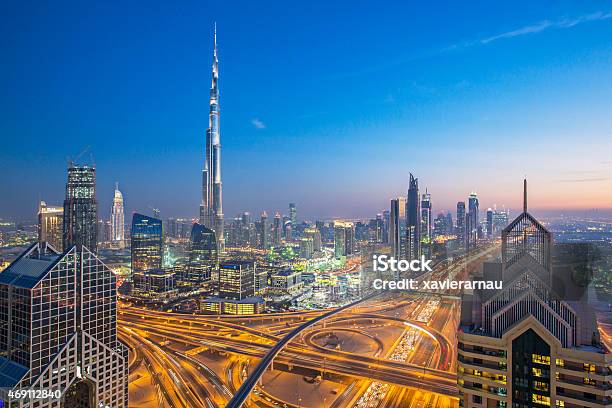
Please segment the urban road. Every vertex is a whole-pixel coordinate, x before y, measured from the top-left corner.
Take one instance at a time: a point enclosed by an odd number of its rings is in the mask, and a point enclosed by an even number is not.
[[[391,302],[375,300],[375,295],[334,310],[277,313],[246,316],[199,316],[170,313],[124,306],[120,310],[120,336],[131,347],[130,371],[132,380],[137,381],[135,370],[147,370],[151,377],[152,400],[157,400],[157,406],[187,407],[202,406],[207,407],[240,406],[251,396],[251,403],[262,407],[295,406],[274,397],[270,392],[258,397],[252,392],[270,365],[291,369],[299,367],[322,373],[332,373],[355,379],[336,399],[333,406],[340,406],[363,391],[357,385],[375,380],[394,385],[386,397],[390,406],[404,398],[414,397],[408,389],[431,396],[444,395],[456,398],[457,392],[454,370],[454,352],[451,338],[454,327],[448,328],[456,310],[450,303],[441,304],[435,310],[430,324],[406,318],[401,311],[422,309],[434,295],[420,295],[415,299],[395,299]],[[411,361],[395,361],[384,358],[330,349],[323,350],[313,342],[310,334],[331,329],[339,333],[351,326],[353,331],[362,331],[367,337],[367,329],[380,326],[400,326],[410,324],[432,337],[421,341],[423,347],[429,342],[435,351],[426,358],[415,358]],[[421,279],[434,279],[452,277],[460,271],[468,271],[478,266],[485,257],[496,251],[497,247],[489,247],[458,262],[444,265]],[[209,367],[196,357],[205,350],[216,351],[243,359],[237,361],[230,357],[224,373]],[[168,342],[190,347],[192,353],[174,349]],[[259,362],[251,371],[244,359],[259,358]]]

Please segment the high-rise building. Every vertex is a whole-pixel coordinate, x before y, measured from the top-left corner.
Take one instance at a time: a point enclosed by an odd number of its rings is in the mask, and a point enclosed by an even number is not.
[[[62,250],[63,215],[64,211],[63,207],[57,206],[48,206],[44,201],[40,201],[38,212],[38,238],[39,242],[48,242],[51,246],[57,250]]]
[[[355,253],[355,227],[353,223],[340,221],[334,221],[334,253],[336,258],[338,259],[342,257],[351,255]]]
[[[113,203],[111,211],[111,216],[110,220],[111,226],[111,244],[118,248],[125,248],[125,230],[124,209],[124,205],[122,193],[118,190],[118,183],[116,183],[114,193]]]
[[[97,223],[97,239],[98,245],[103,243],[108,244],[111,240],[111,232],[112,230],[111,225],[111,221],[107,220],[99,219]]]
[[[494,210],[493,217],[493,225],[494,231],[496,234],[500,234],[503,229],[508,225],[509,216],[509,212],[506,210]]]
[[[551,262],[552,234],[527,211],[526,181],[524,181],[524,210],[502,233],[502,261],[484,263],[482,280],[502,282],[497,290],[478,290],[464,296],[461,312],[461,328],[458,334],[458,379],[460,406],[467,408],[476,407],[605,407],[610,405],[609,384],[611,357],[605,346],[601,345],[594,312],[588,304],[588,291],[576,280],[575,271],[579,269],[588,274],[591,262],[583,252],[567,261],[567,254],[562,254],[556,265]],[[559,295],[558,282],[564,282],[564,296]],[[578,297],[570,296],[573,293],[583,293]]]
[[[289,217],[293,228],[295,228],[297,225],[297,213],[296,204],[294,203],[289,203]]]
[[[447,235],[448,234],[447,221],[446,216],[442,212],[438,214],[434,220],[433,236],[435,237]]]
[[[304,237],[300,239],[300,257],[306,259],[310,259],[313,257],[314,249],[314,245],[313,238],[311,237]]]
[[[216,32],[216,26],[215,25],[212,70],[212,82],[210,91],[209,110],[209,123],[206,135],[206,148],[204,167],[202,173],[202,202],[200,206],[200,223],[215,231],[218,247],[220,252],[224,251],[225,244],[224,229],[224,218],[222,206],[221,158],[219,97],[218,78],[219,74],[218,67]]]
[[[304,230],[304,234],[306,238],[311,238],[313,242],[313,251],[316,252],[320,252],[322,249],[322,240],[320,231],[315,227],[309,227]]]
[[[268,221],[268,217],[266,211],[262,211],[259,222],[257,222],[256,227],[258,246],[259,249],[268,249],[270,246],[270,230]]]
[[[391,200],[389,233],[389,241],[391,248],[391,256],[397,260],[406,259],[406,199],[403,197],[399,197]]]
[[[418,179],[414,177],[411,172],[406,203],[406,220],[407,224],[406,229],[406,256],[408,260],[418,259],[421,254],[421,225],[420,202],[418,183]]]
[[[79,248],[83,246],[93,252],[97,252],[97,221],[96,176],[95,167],[85,165],[81,166],[71,163],[68,169],[68,177],[66,187],[64,206],[63,227],[63,249],[66,250],[75,245]]]
[[[389,244],[389,239],[390,233],[389,235],[390,221],[390,211],[388,210],[384,210],[382,214],[383,218],[383,243],[388,244]]]
[[[290,217],[283,217],[283,233],[287,242],[291,242],[293,237],[293,226],[289,218]]]
[[[379,244],[383,244],[383,235],[385,227],[383,219],[382,214],[376,214],[376,218],[370,221],[368,226],[369,232],[369,239],[373,242]],[[355,231],[355,235],[357,235],[357,231]]]
[[[254,282],[256,270],[256,264],[252,261],[230,261],[226,262],[221,262],[219,266],[219,297],[226,299],[238,300],[242,300],[246,298],[253,297],[255,289]]]
[[[478,228],[480,227],[479,220],[479,203],[477,195],[474,191],[468,196],[468,213],[466,225],[466,238],[468,250],[474,247],[478,236]]]
[[[187,281],[197,283],[206,282],[210,281],[213,273],[217,269],[218,257],[218,253],[217,242],[214,231],[202,225],[195,223],[192,228],[190,236],[189,253],[189,262],[186,269],[187,273],[185,277]]]
[[[493,234],[493,210],[490,208],[487,209],[486,218],[486,228],[487,238],[491,238]]]
[[[141,214],[135,213],[132,218],[131,237],[131,263],[132,273],[145,273],[149,270],[162,269],[163,263],[163,229],[161,220]]]
[[[466,207],[465,202],[461,201],[457,203],[456,210],[456,232],[457,238],[461,246],[465,245],[466,235],[466,223],[465,225],[466,217]]]
[[[3,318],[0,328],[0,377],[2,381],[0,400],[6,403],[1,406],[50,408],[65,407],[90,407],[93,400],[98,407],[128,408],[128,350],[117,338],[117,312],[116,281],[114,273],[91,252],[86,247],[71,246],[62,255],[43,243],[34,243],[0,274],[0,314]],[[28,390],[60,390],[63,396],[60,400],[53,398],[26,398],[7,404],[9,392]]]
[[[454,226],[452,216],[449,210],[446,215],[446,233],[450,235],[452,235],[454,232]]]
[[[427,188],[426,191],[422,196],[421,205],[421,242],[428,242],[432,239],[433,219],[431,198],[431,194],[427,192]]]
[[[275,215],[274,219],[273,232],[273,245],[277,247],[281,245],[282,244],[283,226],[281,214],[277,212]]]

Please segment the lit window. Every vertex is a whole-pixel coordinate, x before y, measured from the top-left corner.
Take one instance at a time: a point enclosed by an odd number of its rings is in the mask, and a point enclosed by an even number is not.
[[[546,365],[550,365],[550,356],[545,356],[536,354],[532,354],[532,359],[533,363],[541,364]]]
[[[555,405],[558,407],[564,407],[565,405],[564,401],[560,400],[556,400]]]
[[[542,377],[542,370],[539,368],[532,367],[532,375],[536,377]]]
[[[536,404],[548,406],[550,406],[550,397],[536,394],[532,394],[532,402]]]
[[[584,363],[583,365],[584,371],[589,372],[595,372],[595,365],[593,364]]]
[[[587,385],[595,386],[596,385],[595,380],[588,378],[585,377],[583,380],[584,384]]]
[[[558,357],[555,361],[557,366],[562,367],[564,367],[564,360],[559,358]]]

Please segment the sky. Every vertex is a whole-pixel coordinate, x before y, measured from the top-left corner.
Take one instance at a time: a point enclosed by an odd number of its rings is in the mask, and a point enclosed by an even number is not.
[[[0,6],[0,218],[34,219],[40,198],[51,204],[63,203],[68,158],[96,163],[99,217],[109,216],[115,181],[120,184],[128,214],[159,208],[163,216],[195,216],[198,210],[211,73],[213,23],[217,22],[220,71],[223,201],[226,220],[245,210],[288,213],[288,202],[297,202],[299,218],[371,217],[389,207],[389,199],[406,193],[410,171],[419,178],[420,188],[431,192],[434,212],[453,208],[473,190],[479,194],[481,208],[500,206],[520,208],[523,176],[529,179],[530,208],[568,210],[612,207],[612,1],[507,2],[387,2],[381,7],[372,2],[349,1],[271,2],[222,1],[140,2],[34,2],[8,0]]]

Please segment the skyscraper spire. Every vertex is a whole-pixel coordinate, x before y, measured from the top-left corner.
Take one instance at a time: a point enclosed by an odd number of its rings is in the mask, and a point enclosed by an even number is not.
[[[205,155],[205,159],[202,174],[202,202],[200,206],[200,223],[215,231],[218,244],[219,251],[223,251],[224,247],[224,242],[222,200],[221,163],[221,152],[219,118],[218,62],[217,51],[216,22],[214,28],[214,40],[212,70],[212,75],[209,104],[209,122],[206,134]]]
[[[524,182],[524,192],[523,199],[524,197],[523,208],[523,212],[527,213],[527,180],[525,177]]]

